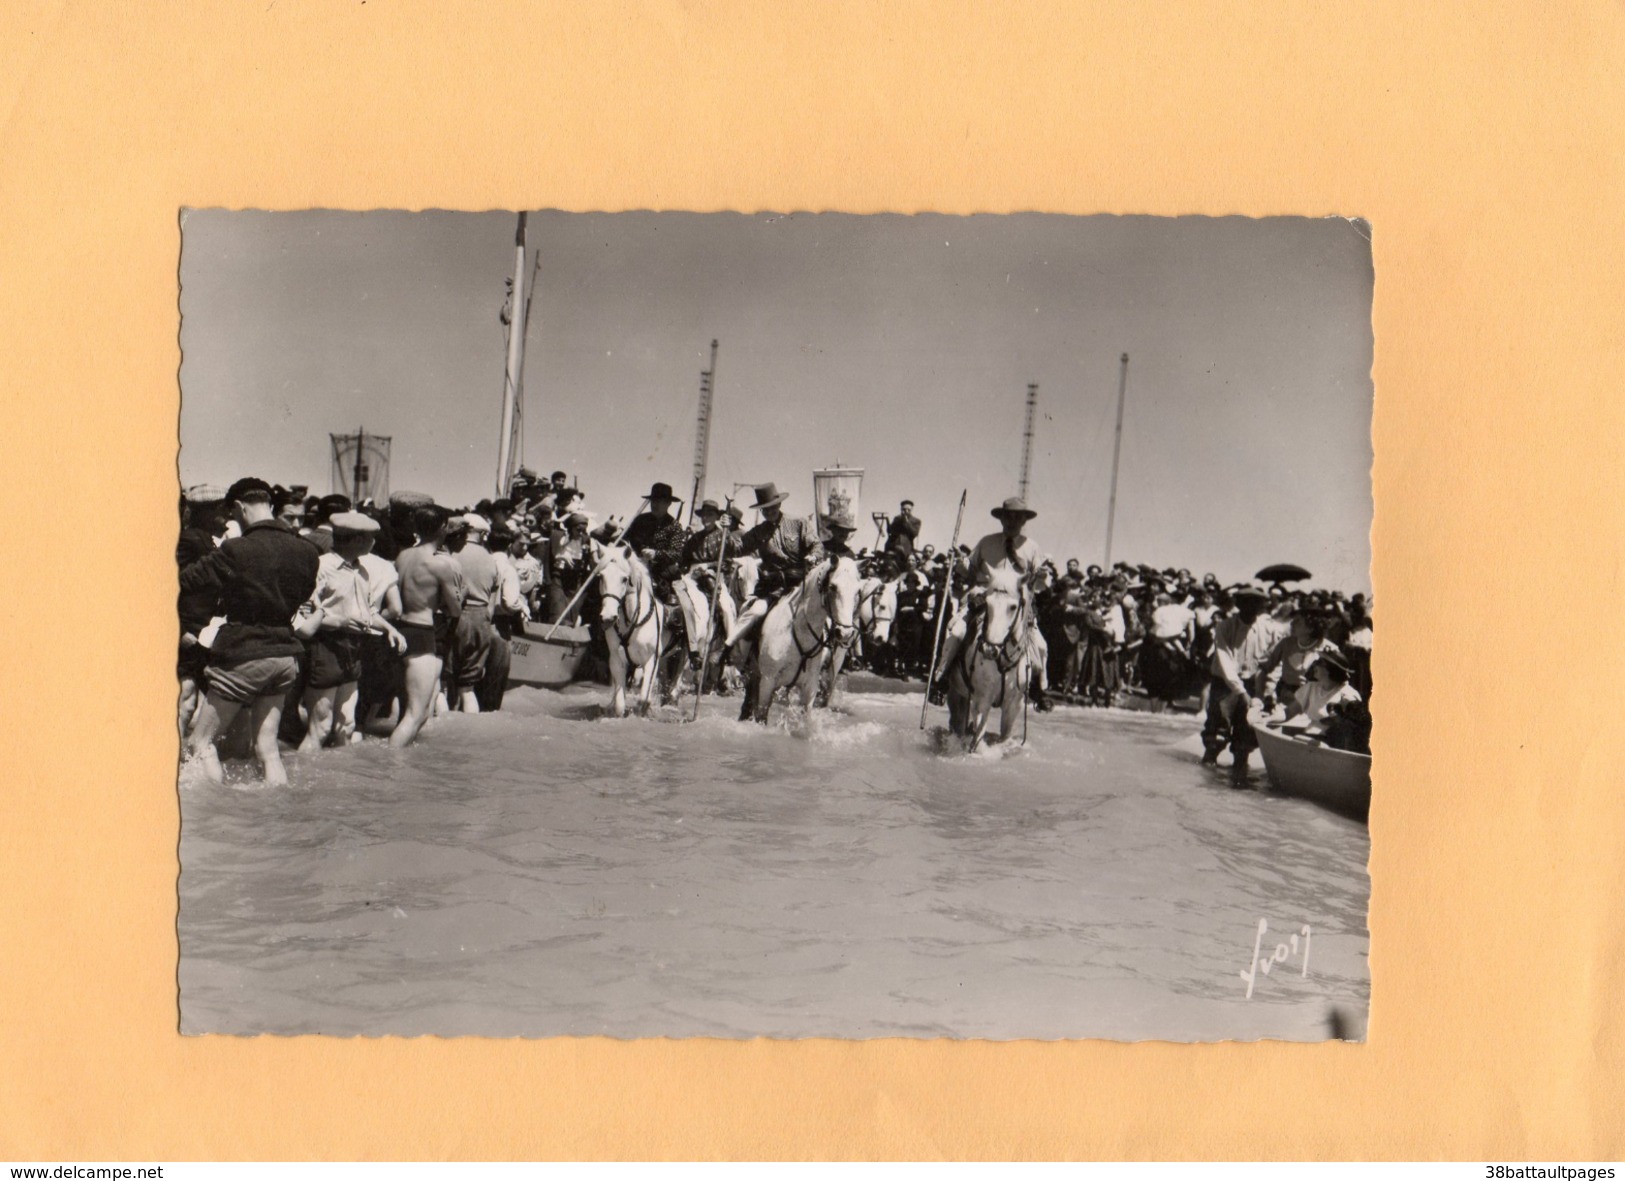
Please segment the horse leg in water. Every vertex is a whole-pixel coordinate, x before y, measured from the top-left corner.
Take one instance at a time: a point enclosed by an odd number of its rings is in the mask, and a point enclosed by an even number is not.
[[[626,716],[626,694],[630,663],[626,648],[612,635],[608,644],[609,654],[610,678],[612,694],[609,706],[609,715],[618,718]]]

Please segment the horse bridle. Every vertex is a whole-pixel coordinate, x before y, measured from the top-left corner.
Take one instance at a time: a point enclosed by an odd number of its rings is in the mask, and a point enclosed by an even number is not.
[[[801,658],[796,676],[791,683],[799,680],[809,661],[821,651],[830,646],[847,647],[855,640],[857,632],[856,623],[844,628],[835,622],[829,609],[827,598],[830,581],[835,569],[833,562],[819,581],[818,592],[823,603],[828,623],[824,632],[810,637],[815,642],[811,648],[804,648],[798,632],[800,616],[798,611],[791,611],[791,637]],[[795,593],[805,593],[804,585]],[[848,633],[843,637],[842,632]]]
[[[604,595],[603,601],[617,603],[617,611],[612,623],[612,627],[624,648],[629,637],[653,617],[657,600],[655,594],[649,593],[647,610],[642,615],[622,629],[622,619],[624,615],[627,593],[617,595]],[[641,593],[642,587],[634,587],[634,593]],[[628,585],[632,587],[632,581],[629,576]]]
[[[1025,602],[1018,593],[1016,610],[1013,616],[1005,639],[996,646],[986,639],[987,616],[985,610],[978,625],[978,634],[974,645],[969,646],[976,652],[994,660],[1001,674],[1006,675],[1019,663],[1024,653],[1024,646],[1020,636],[1020,628],[1025,612]],[[1013,645],[1015,654],[1008,655]]]

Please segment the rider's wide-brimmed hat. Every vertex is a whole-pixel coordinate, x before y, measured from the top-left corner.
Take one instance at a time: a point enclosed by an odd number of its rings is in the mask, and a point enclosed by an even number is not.
[[[849,509],[840,511],[824,517],[824,527],[831,531],[840,530],[848,534],[855,532],[858,526]]]
[[[703,517],[709,514],[720,516],[722,512],[721,508],[714,499],[708,499],[701,502],[697,509],[698,514]]]
[[[654,482],[648,494],[647,499],[651,500],[664,499],[671,500],[675,498],[672,486],[664,482]]]
[[[755,486],[756,501],[751,507],[760,510],[780,504],[788,498],[788,493],[780,494],[773,482]]]
[[[1028,508],[1025,501],[1019,497],[1012,497],[1006,499],[1001,506],[992,510],[991,515],[996,518],[1002,520],[1012,516],[1018,516],[1024,520],[1031,520],[1038,515],[1035,511]]]

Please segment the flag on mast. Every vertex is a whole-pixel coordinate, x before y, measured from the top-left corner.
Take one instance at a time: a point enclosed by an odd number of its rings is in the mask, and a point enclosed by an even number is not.
[[[369,499],[375,504],[385,504],[389,495],[389,472],[391,437],[367,433],[363,429],[354,434],[329,434],[332,459],[331,486],[334,493],[347,496],[356,506]]]

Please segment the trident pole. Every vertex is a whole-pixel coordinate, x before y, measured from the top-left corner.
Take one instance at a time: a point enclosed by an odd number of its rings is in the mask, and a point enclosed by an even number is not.
[[[1120,384],[1116,418],[1116,424],[1104,561],[1104,568],[1110,569],[1118,480],[1126,390],[1126,382],[1129,364],[1129,354],[1125,352],[1121,357]]]
[[[925,688],[925,698],[921,709],[920,729],[924,730],[926,714],[930,703],[931,686],[936,678],[936,667],[945,628],[948,603],[950,599],[954,565],[957,561],[957,545],[968,495],[968,488],[962,491],[952,539],[949,549],[950,560],[945,577],[943,590],[939,599],[937,623],[931,661]]]

